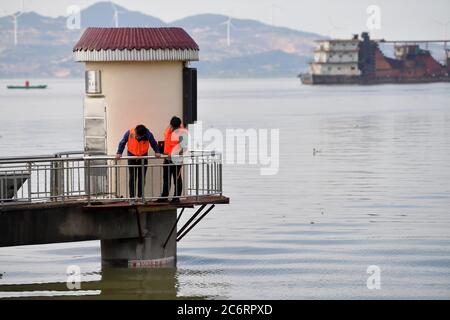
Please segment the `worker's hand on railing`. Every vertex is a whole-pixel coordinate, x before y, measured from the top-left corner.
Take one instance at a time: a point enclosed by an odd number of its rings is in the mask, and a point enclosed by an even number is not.
[[[158,158],[162,157],[161,156],[161,153],[155,153],[155,157]]]
[[[117,160],[121,158],[122,156],[122,154],[118,154],[120,153],[116,154],[115,159]]]

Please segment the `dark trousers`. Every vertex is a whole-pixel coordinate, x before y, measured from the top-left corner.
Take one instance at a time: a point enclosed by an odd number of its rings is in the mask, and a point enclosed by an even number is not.
[[[169,193],[170,185],[172,178],[175,184],[175,189],[174,196],[179,197],[182,192],[182,180],[181,173],[182,165],[174,165],[171,160],[165,159],[163,169],[163,189],[161,197],[168,197]]]
[[[137,183],[138,194],[138,198],[142,197],[143,187],[145,184],[145,176],[146,176],[148,160],[146,159],[128,159],[129,171],[129,190],[130,198],[135,198],[135,187]],[[144,169],[142,169],[142,164],[144,164]]]

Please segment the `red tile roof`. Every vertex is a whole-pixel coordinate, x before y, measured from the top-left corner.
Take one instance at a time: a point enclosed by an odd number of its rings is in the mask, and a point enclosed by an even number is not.
[[[198,46],[185,30],[181,28],[87,28],[72,51],[90,50],[102,50],[147,49],[184,49],[199,50]]]

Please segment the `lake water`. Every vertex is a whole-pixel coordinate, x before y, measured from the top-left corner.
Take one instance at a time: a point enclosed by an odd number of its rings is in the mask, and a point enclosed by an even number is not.
[[[295,79],[199,80],[199,117],[207,128],[280,129],[280,167],[277,176],[261,176],[258,165],[225,165],[223,187],[232,204],[218,207],[178,244],[178,265],[176,269],[146,270],[101,270],[99,241],[78,243],[0,248],[0,297],[64,297],[69,294],[84,298],[125,298],[140,299],[167,298],[304,299],[356,299],[417,298],[450,299],[450,84],[319,87],[303,86]],[[42,91],[7,91],[5,85],[13,81],[0,80],[0,156],[43,154],[82,149],[82,80],[47,80],[50,89]],[[66,286],[66,268],[71,265],[80,265],[83,280],[80,291],[69,291]],[[381,289],[372,291],[367,288],[367,268],[372,265],[380,267]],[[321,151],[313,155],[313,148]]]

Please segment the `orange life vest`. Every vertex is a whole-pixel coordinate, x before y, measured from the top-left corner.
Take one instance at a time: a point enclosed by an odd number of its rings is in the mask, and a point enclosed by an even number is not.
[[[148,154],[150,143],[148,140],[144,140],[138,141],[136,137],[135,128],[131,128],[133,129],[130,129],[130,132],[128,140],[128,152],[129,152],[135,156],[144,156]]]
[[[179,143],[180,138],[184,133],[184,128],[180,127],[180,128],[174,131],[172,130],[170,126],[165,129],[164,136],[164,154],[167,155],[171,155],[173,151],[177,146]],[[178,149],[181,151],[181,148]]]

